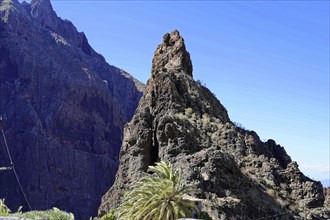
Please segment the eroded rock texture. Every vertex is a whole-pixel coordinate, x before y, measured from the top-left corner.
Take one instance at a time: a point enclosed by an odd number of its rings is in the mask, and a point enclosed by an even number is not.
[[[299,218],[309,215],[313,217],[312,210],[323,207],[324,196],[321,184],[310,179],[301,173],[296,162],[292,161],[283,148],[272,140],[262,143],[255,131],[248,131],[236,126],[229,118],[226,110],[209,90],[193,80],[190,56],[185,47],[184,41],[177,30],[163,36],[163,42],[157,47],[152,64],[151,77],[147,83],[144,94],[132,119],[124,128],[124,138],[120,154],[120,163],[115,182],[111,189],[104,195],[99,212],[100,216],[119,205],[123,194],[146,170],[148,166],[160,160],[171,161],[174,165],[183,168],[186,182],[197,184],[200,191],[193,196],[203,200],[203,209],[214,219],[290,219],[295,216]]]
[[[0,0],[0,110],[4,120],[4,128],[16,168],[21,179],[22,184],[33,209],[48,209],[54,206],[74,213],[77,219],[86,219],[97,214],[97,209],[101,201],[101,197],[113,183],[118,164],[118,158],[124,124],[131,119],[142,93],[143,85],[121,70],[106,63],[103,57],[92,49],[84,33],[79,33],[70,21],[60,19],[53,10],[49,0],[34,0],[29,4],[24,2],[20,4],[17,0]],[[15,211],[21,205],[27,207],[12,172],[0,172],[0,197],[5,199],[10,208]],[[8,165],[8,158],[4,152],[2,137],[0,143],[0,165]]]

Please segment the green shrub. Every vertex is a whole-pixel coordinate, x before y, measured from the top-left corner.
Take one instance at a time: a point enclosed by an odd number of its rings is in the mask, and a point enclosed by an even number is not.
[[[185,119],[185,115],[184,114],[180,112],[181,113],[177,113],[174,115],[175,119],[177,119],[181,120]]]
[[[68,213],[60,210],[59,209],[54,207],[53,209],[44,211],[32,211],[23,213],[13,214],[13,216],[15,216],[25,218],[29,218],[35,220],[74,220],[74,216],[72,213]]]
[[[110,212],[103,216],[102,216],[100,220],[116,220],[117,218],[115,214],[115,212],[116,211],[112,210]]]
[[[8,216],[10,213],[11,212],[9,208],[6,206],[4,201],[5,201],[4,199],[0,199],[0,216]]]
[[[188,115],[192,115],[193,111],[192,108],[188,107],[190,108],[186,108],[185,110],[185,114]]]
[[[14,217],[27,218],[35,220],[74,220],[74,216],[72,213],[68,213],[60,210],[58,208],[54,208],[50,210],[42,211],[31,211],[23,213],[21,211],[21,206],[16,213],[11,213],[10,209],[5,205],[4,200],[5,199],[0,199],[0,216],[9,216],[9,215]]]

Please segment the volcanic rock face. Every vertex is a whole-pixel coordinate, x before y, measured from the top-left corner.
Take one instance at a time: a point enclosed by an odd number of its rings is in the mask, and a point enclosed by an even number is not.
[[[86,219],[96,214],[103,195],[113,183],[118,164],[118,158],[124,124],[131,118],[142,94],[141,90],[143,86],[122,70],[107,64],[102,56],[98,54],[92,49],[83,33],[79,33],[70,21],[59,19],[53,9],[49,0],[33,0],[31,4],[19,2],[15,0],[0,0],[0,111],[4,120],[4,129],[18,174],[33,209],[48,209],[54,206],[74,213],[77,219]],[[18,206],[27,207],[12,171],[0,172],[0,197],[5,199],[12,210],[17,210]],[[2,138],[0,138],[0,166],[9,165],[8,158],[4,150]]]
[[[192,196],[202,199],[203,209],[214,219],[243,219],[272,218],[276,216],[285,219],[295,216],[303,216],[314,208],[323,206],[324,198],[321,184],[312,180],[305,176],[299,171],[297,163],[292,161],[283,148],[272,140],[263,143],[254,131],[248,131],[238,127],[230,121],[226,110],[208,89],[193,80],[192,75],[192,66],[189,54],[186,50],[184,42],[178,31],[174,31],[164,36],[163,41],[156,49],[152,65],[152,73],[146,87],[145,92],[131,121],[124,128],[124,138],[120,154],[120,163],[115,182],[111,189],[104,195],[99,211],[101,215],[118,206],[125,191],[146,171],[148,166],[160,160],[170,161],[177,167],[181,167],[184,171],[186,181],[197,185],[199,192]]]

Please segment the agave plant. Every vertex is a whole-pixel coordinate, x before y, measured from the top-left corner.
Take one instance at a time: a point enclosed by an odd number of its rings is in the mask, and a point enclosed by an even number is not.
[[[153,166],[149,166],[148,171],[153,174],[147,174],[137,182],[129,192],[124,195],[123,202],[119,208],[118,217],[119,219],[142,220],[172,220],[184,217],[192,217],[192,212],[199,213],[199,211],[193,201],[183,199],[183,195],[194,191],[194,187],[185,184],[181,169],[175,169],[174,171],[172,164],[165,162],[160,162]]]

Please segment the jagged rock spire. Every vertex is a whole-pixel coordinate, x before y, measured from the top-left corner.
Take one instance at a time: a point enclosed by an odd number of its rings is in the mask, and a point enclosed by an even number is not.
[[[199,190],[194,196],[201,202],[203,211],[207,212],[212,219],[262,219],[280,215],[282,219],[292,219],[306,213],[310,213],[312,208],[323,206],[324,197],[321,184],[310,179],[302,174],[283,148],[274,141],[262,142],[256,132],[237,127],[230,119],[225,108],[208,89],[193,80],[190,56],[185,47],[184,41],[177,30],[164,35],[162,43],[157,47],[152,65],[152,73],[139,104],[132,119],[125,127],[120,156],[120,163],[114,184],[104,196],[98,213],[102,215],[119,206],[123,194],[141,177],[148,167],[158,161],[164,160],[172,162],[174,166],[184,168],[184,178],[187,183],[194,183]],[[289,211],[293,207],[298,210],[294,212]]]
[[[163,37],[163,41],[157,48],[155,52],[152,64],[152,74],[156,74],[158,73],[171,71],[179,72],[183,72],[191,76],[193,70],[192,63],[190,59],[190,55],[187,51],[184,42],[184,40],[178,31],[176,29],[170,33],[166,33]]]

